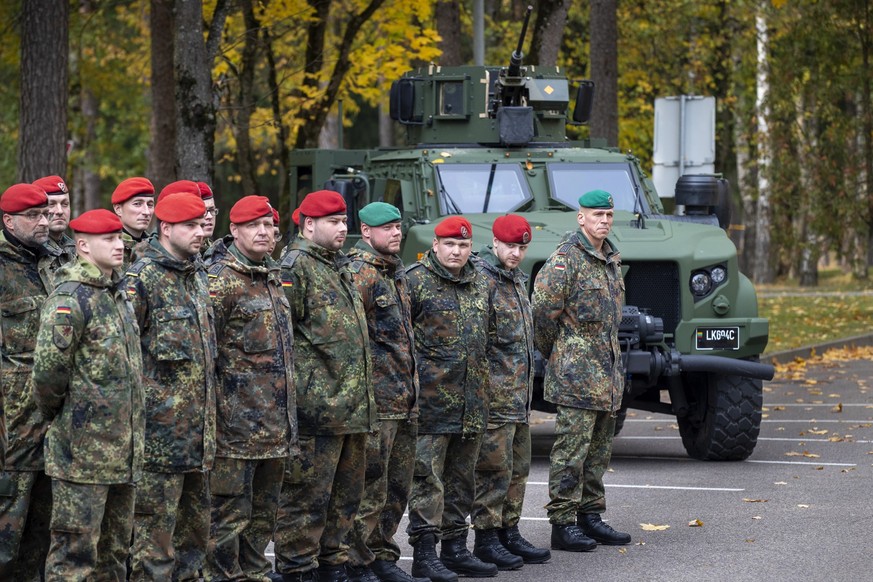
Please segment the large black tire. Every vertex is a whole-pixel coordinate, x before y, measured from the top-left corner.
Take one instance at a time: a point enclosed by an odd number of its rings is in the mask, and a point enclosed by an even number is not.
[[[685,418],[679,418],[678,422],[683,444],[690,457],[701,460],[730,461],[744,460],[751,455],[756,445],[761,423],[763,398],[762,381],[738,376],[721,375],[710,373],[688,375],[687,380],[698,384],[693,395],[689,395],[689,403],[693,406],[692,414]],[[691,420],[696,416],[701,420],[696,423]],[[694,408],[700,412],[695,416]]]

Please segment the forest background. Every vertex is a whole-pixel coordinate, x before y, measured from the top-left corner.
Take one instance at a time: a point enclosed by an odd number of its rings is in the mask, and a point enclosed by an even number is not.
[[[290,212],[286,184],[288,151],[303,147],[337,147],[338,105],[342,101],[345,148],[388,146],[402,143],[402,134],[387,118],[389,84],[412,67],[432,62],[448,65],[473,63],[473,0],[14,0],[0,4],[3,40],[0,50],[0,185],[56,173],[65,176],[72,189],[74,213],[106,205],[117,182],[132,175],[147,175],[158,188],[175,179],[205,180],[213,185],[222,209],[246,193],[269,195],[288,221]],[[648,171],[652,165],[654,99],[671,95],[711,95],[717,99],[716,170],[730,179],[735,209],[731,235],[740,250],[741,268],[760,284],[788,275],[809,286],[818,284],[821,259],[835,260],[856,279],[867,279],[873,256],[873,115],[871,104],[871,9],[869,0],[550,0],[482,0],[485,23],[485,63],[505,66],[516,43],[527,3],[534,5],[534,21],[525,46],[525,64],[562,65],[570,79],[592,78],[597,85],[593,121],[574,137],[599,137],[639,157]],[[228,216],[219,216],[219,233]]]

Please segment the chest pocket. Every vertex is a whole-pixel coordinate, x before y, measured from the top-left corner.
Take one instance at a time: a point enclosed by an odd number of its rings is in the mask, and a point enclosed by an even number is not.
[[[416,342],[426,346],[434,347],[453,346],[459,342],[460,321],[460,308],[453,300],[442,298],[433,298],[423,302],[423,315],[425,319],[423,327],[426,332],[416,336]]]
[[[307,308],[310,324],[310,341],[314,346],[348,340],[348,336],[343,317],[353,317],[347,299],[332,291],[307,298]],[[337,307],[338,303],[343,305]]]
[[[402,333],[402,323],[399,318],[400,306],[396,298],[388,294],[384,294],[375,298],[376,309],[375,318],[373,318],[374,331],[376,340],[390,340],[395,338]]]
[[[85,358],[89,366],[89,377],[102,393],[114,392],[127,386],[122,380],[127,375],[131,365],[127,360],[127,348],[118,322],[109,321],[99,322],[93,320],[88,326],[87,333],[88,346]]]
[[[156,345],[152,346],[152,352],[158,361],[183,361],[192,359],[193,342],[193,334],[197,328],[194,314],[188,307],[175,306],[156,310],[154,317],[154,324],[157,328],[156,339]]]
[[[494,309],[495,313],[495,333],[499,344],[511,344],[524,341],[524,324],[523,313],[507,306],[499,306],[495,305]]]
[[[598,322],[604,320],[605,310],[608,300],[609,293],[608,289],[601,285],[595,283],[587,282],[583,285],[580,285],[577,291],[577,295],[578,299],[576,303],[578,320],[581,322]]]
[[[39,307],[45,298],[41,296],[30,296],[3,303],[0,307],[0,314],[2,314],[2,334],[4,353],[11,354],[30,352],[35,349],[35,341],[39,326]]]
[[[243,352],[251,354],[260,353],[276,349],[276,340],[273,322],[272,303],[267,299],[259,298],[244,302],[240,302],[238,310],[239,315],[244,321],[242,328],[242,342]]]

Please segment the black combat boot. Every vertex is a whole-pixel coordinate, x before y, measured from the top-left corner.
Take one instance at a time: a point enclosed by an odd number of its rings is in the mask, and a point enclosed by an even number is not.
[[[370,566],[371,570],[378,578],[382,582],[430,582],[430,578],[421,578],[413,577],[397,566],[394,561],[376,559]]]
[[[434,582],[458,582],[458,575],[446,568],[442,561],[437,557],[435,546],[436,541],[434,534],[428,534],[423,536],[414,544],[413,563],[411,570],[413,576],[418,577],[427,578]]]
[[[475,557],[486,563],[490,563],[496,565],[499,570],[513,570],[521,568],[525,561],[520,557],[509,552],[503,545],[498,537],[497,529],[475,530],[475,540],[473,554]]]
[[[318,573],[316,569],[312,569],[304,572],[287,573],[283,574],[273,573],[280,577],[278,579],[274,576],[269,576],[272,582],[273,581],[281,580],[283,582],[319,582]]]
[[[493,564],[487,564],[471,554],[467,548],[465,535],[448,540],[441,540],[441,546],[440,559],[446,567],[461,576],[481,578],[497,576],[498,570],[497,566]]]
[[[631,538],[630,534],[616,531],[610,526],[603,522],[599,514],[588,513],[588,514],[577,514],[577,523],[584,533],[595,541],[605,545],[626,545],[631,542]]]
[[[346,564],[346,571],[350,582],[380,582],[379,577],[373,572],[369,566],[354,566],[350,564]]]
[[[594,550],[598,544],[592,539],[588,538],[578,526],[574,524],[557,525],[553,523],[551,537],[551,548],[554,550],[561,550],[577,552],[584,552]]]
[[[498,530],[498,536],[503,546],[511,553],[522,558],[525,564],[541,564],[549,561],[552,556],[548,548],[538,548],[534,546],[520,534],[518,525]]]
[[[317,567],[317,578],[318,582],[350,582],[346,571],[345,564],[334,565],[322,564]]]

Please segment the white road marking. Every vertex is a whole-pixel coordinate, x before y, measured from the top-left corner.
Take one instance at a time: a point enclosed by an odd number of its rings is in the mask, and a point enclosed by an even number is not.
[[[769,464],[801,465],[822,466],[856,467],[857,463],[840,463],[818,462],[790,461],[768,460],[754,460],[748,459],[744,462],[752,463]]]
[[[810,438],[799,436],[794,438],[782,437],[758,437],[757,441],[783,441],[794,442],[798,441],[809,442],[836,443],[853,443],[868,444],[872,442],[871,440],[854,440],[856,439],[837,441],[832,441],[826,438]],[[615,440],[681,440],[681,437],[669,435],[659,436],[642,436],[620,435]]]
[[[735,492],[746,491],[742,488],[719,488],[703,487],[681,486],[672,486],[642,485],[614,484],[607,483],[606,482],[605,487],[621,488],[644,489],[680,490],[697,491],[712,491]],[[547,486],[549,482],[544,482],[528,481],[527,485],[538,485]]]

